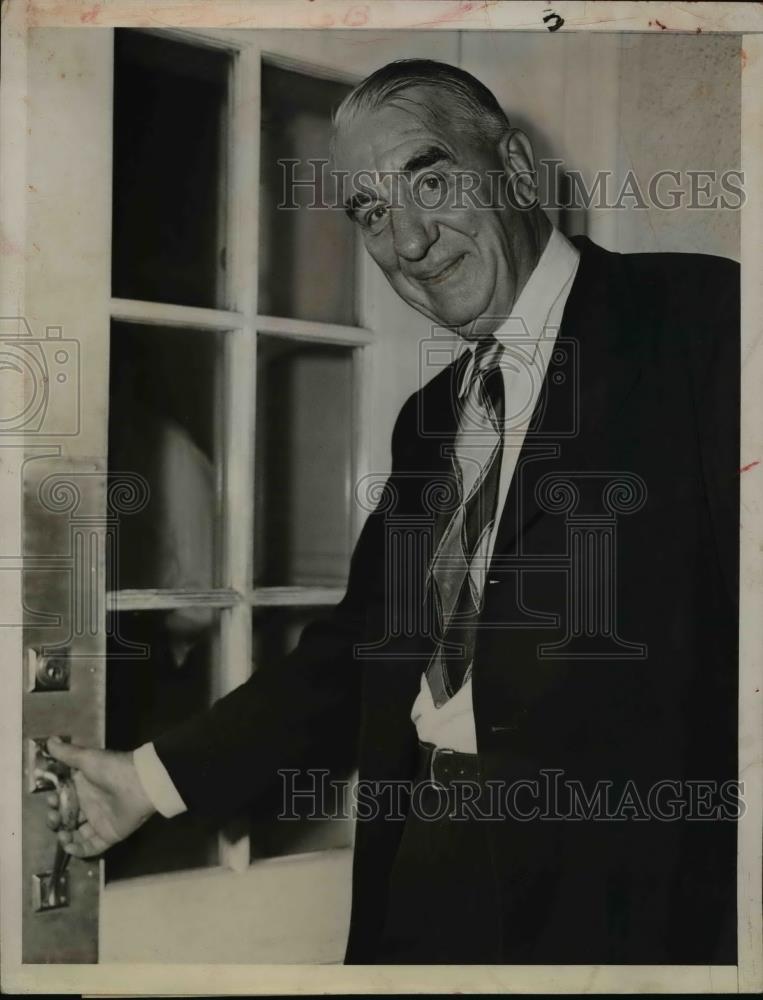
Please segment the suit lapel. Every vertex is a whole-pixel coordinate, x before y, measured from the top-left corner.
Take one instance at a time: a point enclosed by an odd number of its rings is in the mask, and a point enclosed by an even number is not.
[[[629,318],[635,316],[635,309],[631,307],[629,290],[621,277],[619,255],[606,252],[584,237],[573,239],[582,256],[565,309],[555,348],[517,463],[497,529],[493,560],[509,552],[522,552],[522,538],[548,513],[537,493],[542,476],[586,470],[606,471],[607,456],[612,454],[612,440],[632,392],[642,375],[637,330],[630,330]]]

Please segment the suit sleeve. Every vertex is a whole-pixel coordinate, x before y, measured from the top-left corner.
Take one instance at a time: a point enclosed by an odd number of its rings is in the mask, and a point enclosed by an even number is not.
[[[385,527],[382,503],[369,515],[352,556],[348,585],[344,600],[323,619],[306,627],[294,652],[255,671],[249,680],[207,710],[155,739],[154,748],[188,810],[212,822],[221,823],[276,791],[280,769],[325,769],[337,775],[350,773],[355,763],[360,712],[361,666],[354,658],[354,647],[363,640],[374,603],[383,600],[385,547]],[[405,451],[413,396],[399,414],[392,440],[392,477],[400,451]]]

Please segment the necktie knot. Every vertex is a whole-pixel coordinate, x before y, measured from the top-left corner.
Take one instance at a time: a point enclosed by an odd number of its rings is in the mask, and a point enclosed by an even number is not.
[[[484,372],[493,367],[498,365],[498,361],[503,350],[503,345],[492,335],[479,340],[475,349],[475,371]]]
[[[479,341],[476,345],[468,377],[460,428],[464,431],[483,425],[486,418],[500,433],[504,410],[504,394],[503,375],[500,364],[500,359],[503,352],[503,345],[491,336]]]

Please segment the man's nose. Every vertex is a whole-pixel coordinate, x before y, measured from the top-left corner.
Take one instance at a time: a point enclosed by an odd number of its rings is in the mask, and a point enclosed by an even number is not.
[[[429,249],[439,236],[439,230],[435,221],[430,215],[417,211],[415,207],[407,206],[398,208],[391,213],[391,218],[395,251],[398,256],[409,261],[416,261],[425,257]]]

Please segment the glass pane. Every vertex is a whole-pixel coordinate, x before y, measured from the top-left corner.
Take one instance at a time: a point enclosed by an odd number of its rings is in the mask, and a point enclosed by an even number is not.
[[[218,659],[218,612],[206,607],[149,612],[126,612],[110,615],[107,649],[106,718],[106,743],[112,750],[131,750],[209,706],[215,694],[213,677]],[[216,832],[185,814],[170,821],[155,816],[129,839],[110,850],[106,856],[106,879],[112,880],[154,873],[210,866],[218,863]]]
[[[313,804],[313,799],[300,798],[290,801],[299,819],[279,820],[277,815],[290,806],[283,801],[288,792],[287,787],[279,788],[268,802],[260,803],[258,811],[253,816],[250,829],[251,859],[289,855],[310,851],[349,846],[352,842],[352,823],[350,819],[350,796],[346,782],[338,782],[334,789],[327,779],[323,790],[319,781],[316,786],[317,794]],[[276,662],[295,647],[305,625],[327,613],[329,608],[255,608],[253,623],[253,661],[256,669],[263,664]],[[318,818],[306,818],[312,810]],[[299,781],[298,788],[305,787]]]
[[[255,482],[255,582],[260,585],[342,585],[346,582],[351,548],[351,516],[350,499],[353,447],[353,349],[314,344],[261,334],[258,339],[257,382],[257,420]]]
[[[148,498],[143,508],[127,514],[111,509],[117,520],[116,564],[110,561],[110,589],[208,589],[215,585],[219,526],[217,488],[219,415],[221,411],[218,367],[224,333],[137,325],[116,322],[112,325],[110,375],[109,465],[112,489],[108,493],[114,504],[120,500],[119,481],[139,475],[148,483]]]
[[[112,294],[119,297],[210,307],[223,305],[225,144],[229,59],[226,53],[129,30],[115,31],[113,247]]]
[[[259,314],[354,325],[356,321],[355,300],[355,233],[352,225],[341,208],[307,209],[308,204],[334,204],[336,200],[329,166],[315,168],[315,190],[297,186],[293,189],[292,209],[278,208],[284,203],[285,169],[278,160],[297,160],[297,165],[289,168],[295,180],[314,178],[310,160],[328,160],[331,113],[351,88],[341,84],[264,64],[262,72],[260,203],[259,292]]]

